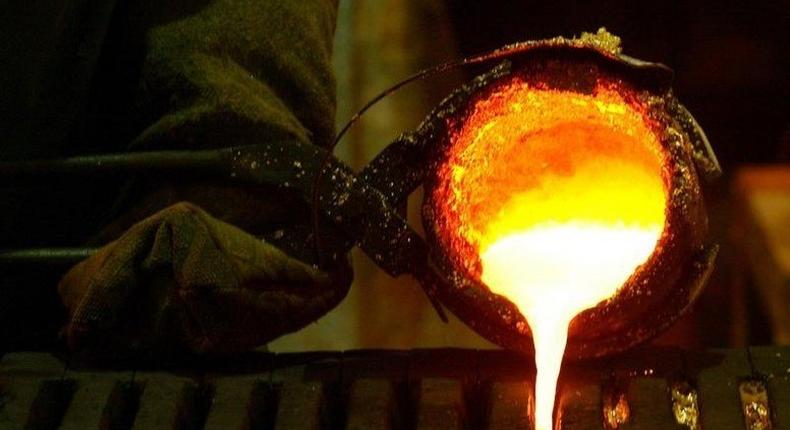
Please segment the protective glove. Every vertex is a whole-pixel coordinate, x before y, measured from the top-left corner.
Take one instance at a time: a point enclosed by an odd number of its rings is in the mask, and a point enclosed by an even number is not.
[[[299,329],[334,307],[347,293],[351,278],[349,267],[345,264],[333,273],[325,273],[290,257],[275,247],[231,225],[216,219],[194,205],[180,202],[136,224],[117,240],[103,247],[100,252],[72,268],[59,283],[59,293],[71,316],[65,330],[70,347],[81,350],[149,353],[167,351],[189,351],[197,353],[230,353],[247,350],[265,343],[285,333]]]

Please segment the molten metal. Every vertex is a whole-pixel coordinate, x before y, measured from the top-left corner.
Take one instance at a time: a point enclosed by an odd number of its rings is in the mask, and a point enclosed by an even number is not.
[[[569,324],[576,315],[613,296],[652,254],[664,231],[668,193],[664,173],[665,155],[644,108],[628,96],[630,89],[600,81],[592,94],[543,88],[515,79],[475,104],[471,114],[453,137],[449,158],[439,169],[440,183],[434,201],[446,202],[442,212],[454,238],[468,272],[488,286],[491,291],[514,302],[532,329],[537,370],[535,420],[537,430],[551,430],[557,378],[566,344]]]

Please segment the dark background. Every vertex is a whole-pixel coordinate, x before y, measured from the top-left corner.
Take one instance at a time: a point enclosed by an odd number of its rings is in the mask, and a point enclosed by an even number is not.
[[[677,72],[674,87],[678,97],[694,115],[705,130],[727,174],[739,164],[788,161],[788,52],[790,40],[790,19],[787,2],[777,1],[612,1],[592,2],[558,1],[451,0],[446,3],[455,28],[461,55],[469,55],[496,48],[515,41],[577,35],[583,31],[594,32],[601,26],[621,37],[625,54],[644,60],[664,63]]]

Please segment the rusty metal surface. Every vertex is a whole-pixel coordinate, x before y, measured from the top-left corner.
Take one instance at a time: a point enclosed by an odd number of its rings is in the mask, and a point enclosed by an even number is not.
[[[0,362],[0,429],[148,429],[152,430],[211,429],[242,430],[255,429],[522,429],[530,427],[529,406],[535,371],[529,359],[511,352],[453,349],[399,351],[357,351],[293,354],[253,354],[242,358],[183,365],[178,372],[127,367],[68,367],[48,353],[7,353]],[[643,349],[605,360],[571,363],[563,369],[558,396],[561,429],[687,429],[675,422],[669,386],[680,377],[688,381],[700,392],[701,428],[709,430],[745,429],[738,399],[739,380],[765,380],[773,429],[788,429],[790,405],[790,347],[761,347],[752,349],[691,352],[673,349]],[[603,406],[611,392],[621,393],[631,412],[620,427],[607,426]]]

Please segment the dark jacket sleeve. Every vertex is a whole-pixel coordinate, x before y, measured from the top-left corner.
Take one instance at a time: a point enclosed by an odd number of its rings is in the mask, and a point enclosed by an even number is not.
[[[147,53],[144,62],[138,103],[143,115],[148,112],[146,126],[134,144],[145,147],[190,148],[253,144],[262,140],[293,138],[323,146],[330,142],[334,134],[335,91],[331,65],[331,52],[336,10],[336,5],[330,0],[216,0],[210,2],[195,14],[153,27],[147,33]]]
[[[331,55],[336,9],[334,0],[211,0],[192,14],[144,19],[161,24],[151,26],[145,35],[145,52],[134,110],[135,122],[140,131],[131,144],[131,150],[201,149],[258,144],[267,141],[293,140],[327,147],[334,137],[335,85],[331,67]],[[303,222],[309,215],[301,203],[273,188],[227,186],[223,184],[188,185],[158,182],[152,183],[138,182],[119,207],[123,209],[98,238],[98,242],[114,239],[134,223],[177,201],[191,201],[213,215],[256,234],[263,233],[272,226],[285,227],[291,222]]]

